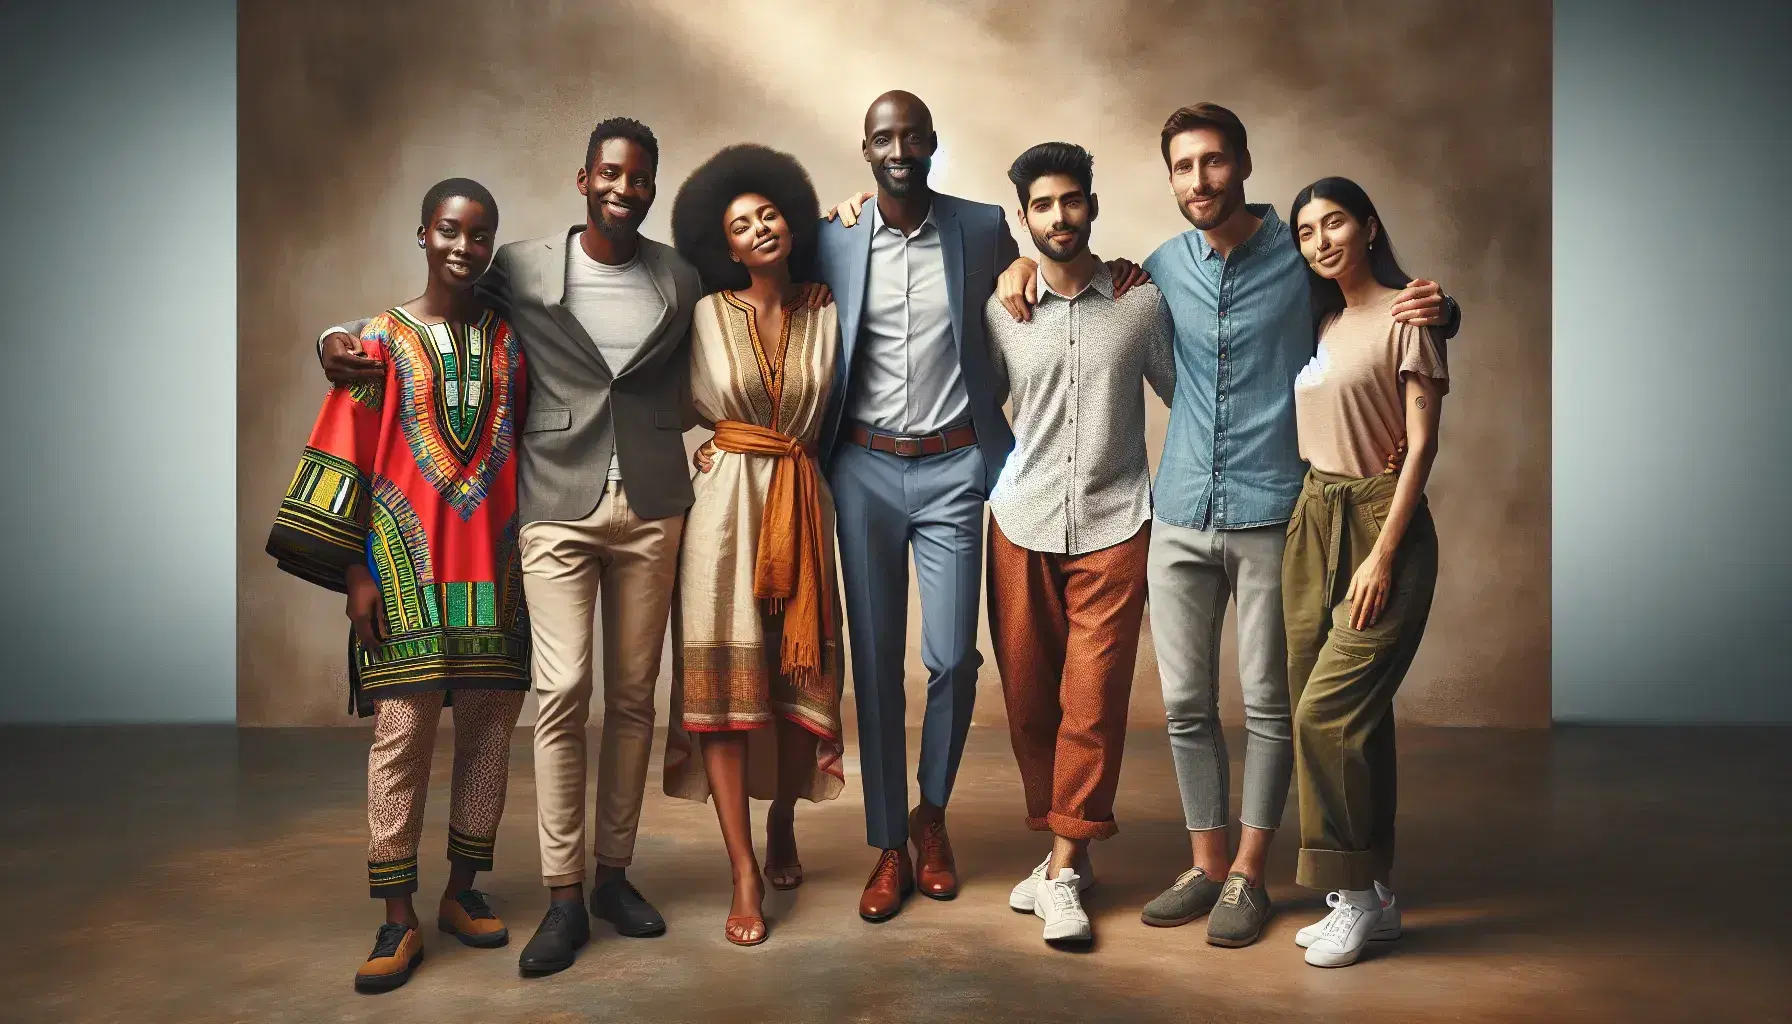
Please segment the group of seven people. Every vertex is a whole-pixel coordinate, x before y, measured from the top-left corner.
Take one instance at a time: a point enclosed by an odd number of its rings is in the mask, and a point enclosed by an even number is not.
[[[1048,943],[1086,942],[1092,935],[1079,895],[1095,882],[1087,844],[1111,836],[1130,692],[1147,598],[1193,864],[1141,912],[1145,924],[1174,927],[1207,915],[1209,943],[1251,944],[1271,916],[1263,865],[1292,780],[1299,780],[1299,885],[1329,890],[1330,914],[1298,934],[1309,964],[1341,967],[1401,929],[1390,881],[1395,803],[1393,697],[1421,640],[1435,580],[1438,548],[1424,496],[1459,309],[1434,283],[1406,277],[1369,196],[1346,178],[1325,178],[1300,191],[1287,219],[1244,198],[1252,161],[1243,124],[1210,102],[1178,109],[1161,130],[1172,195],[1191,226],[1138,265],[1097,260],[1088,243],[1099,209],[1088,152],[1058,141],[1027,149],[1008,171],[1038,259],[1021,256],[1000,208],[933,192],[927,178],[937,139],[928,108],[912,93],[888,92],[867,110],[862,149],[878,185],[823,214],[807,175],[792,157],[754,144],[727,147],[694,171],[674,200],[671,248],[638,233],[656,193],[657,139],[642,123],[618,117],[597,125],[576,178],[586,221],[549,237],[496,246],[498,203],[477,181],[443,180],[423,198],[417,238],[429,271],[420,297],[318,339],[329,390],[267,544],[283,569],[348,596],[350,710],[375,719],[368,765],[369,890],[387,909],[356,988],[381,992],[405,984],[424,952],[412,896],[432,748],[442,706],[456,709],[447,881],[437,926],[470,946],[504,946],[509,933],[473,883],[489,867],[505,799],[509,737],[531,684],[539,700],[533,759],[546,916],[519,958],[525,974],[564,970],[591,934],[586,908],[627,936],[660,935],[666,923],[628,879],[648,771],[662,643],[670,620],[674,666],[663,785],[669,795],[714,803],[734,877],[724,936],[740,946],[764,942],[763,889],[800,886],[794,810],[843,790],[842,639],[850,639],[868,843],[879,852],[858,909],[868,922],[894,918],[911,892],[951,900],[959,883],[945,816],[974,708],[982,585],[1030,829],[1051,834],[1052,848],[1008,900],[1042,919]],[[1228,763],[1217,707],[1219,635],[1228,599],[1236,599],[1247,730],[1239,845],[1231,850]],[[914,806],[909,805],[904,669],[911,557],[920,595],[926,691]],[[604,687],[594,827],[586,831],[587,722],[596,674]],[[1147,384],[1171,410],[1154,488],[1145,443]],[[752,839],[749,798],[769,799],[763,867]],[[700,425],[714,431],[686,470],[684,432]]]

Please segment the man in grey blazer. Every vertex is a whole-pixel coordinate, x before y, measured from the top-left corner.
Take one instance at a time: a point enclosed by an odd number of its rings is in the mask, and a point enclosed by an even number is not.
[[[879,97],[866,113],[862,151],[877,181],[876,202],[861,220],[852,201],[820,231],[817,270],[839,304],[841,354],[821,444],[836,505],[869,844],[881,852],[861,899],[860,915],[870,921],[889,920],[914,888],[935,899],[953,899],[959,886],[944,818],[971,717],[981,657],[976,647],[985,500],[1015,442],[997,397],[982,311],[996,280],[1020,255],[1000,208],[933,192],[926,181],[937,140],[930,111],[918,97],[897,90]],[[910,812],[907,795],[904,672],[910,548],[922,602],[922,659],[929,673],[918,772],[921,800]]]
[[[506,244],[478,286],[483,298],[509,321],[524,350],[529,380],[527,413],[518,447],[522,558],[534,649],[534,685],[539,701],[534,750],[543,881],[551,890],[549,913],[519,959],[525,973],[550,973],[568,967],[591,932],[583,907],[587,717],[592,690],[594,613],[602,612],[603,737],[598,759],[592,911],[629,936],[659,935],[665,922],[628,880],[653,738],[654,700],[685,514],[693,499],[682,438],[691,312],[701,293],[698,274],[671,248],[638,233],[655,196],[658,142],[640,122],[617,117],[597,125],[575,180],[586,205],[586,222],[548,237]],[[336,382],[383,376],[383,369],[360,354],[358,325],[345,325],[323,339],[319,350],[328,376]]]

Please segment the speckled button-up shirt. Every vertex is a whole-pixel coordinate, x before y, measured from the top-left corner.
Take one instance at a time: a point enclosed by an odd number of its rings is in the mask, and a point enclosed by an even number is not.
[[[1010,398],[1016,444],[988,500],[992,515],[1009,540],[1032,551],[1076,555],[1099,550],[1130,539],[1152,516],[1151,486],[1145,438],[1145,382],[1168,404],[1175,388],[1171,313],[1156,286],[1142,284],[1116,299],[1110,271],[1101,265],[1090,283],[1076,296],[1060,295],[1038,275],[1038,302],[1029,322],[1016,322],[994,296],[985,310],[992,359],[997,373],[998,399]]]

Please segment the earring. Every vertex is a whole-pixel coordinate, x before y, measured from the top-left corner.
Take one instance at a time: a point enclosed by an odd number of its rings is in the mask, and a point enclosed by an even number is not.
[[[418,239],[418,244],[420,248],[426,248],[425,240],[421,239]]]

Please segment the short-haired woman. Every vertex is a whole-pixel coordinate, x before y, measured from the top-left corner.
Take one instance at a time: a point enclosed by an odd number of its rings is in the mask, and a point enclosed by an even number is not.
[[[489,870],[507,788],[510,742],[529,681],[529,627],[521,588],[514,442],[527,387],[522,353],[507,323],[482,304],[473,287],[493,261],[499,209],[486,188],[466,178],[438,182],[423,199],[417,236],[428,270],[423,294],[373,319],[360,334],[363,349],[386,366],[384,379],[331,388],[276,518],[266,549],[286,572],[348,596],[350,710],[375,719],[368,764],[369,880],[371,895],[385,900],[386,920],[354,982],[361,992],[385,992],[404,984],[424,955],[412,894],[418,887],[418,848],[437,724],[444,704],[454,706],[454,757],[447,851],[451,869],[438,912],[438,927],[471,947],[504,946],[509,933],[472,885],[476,871]]]

